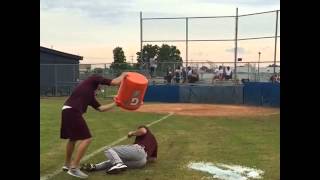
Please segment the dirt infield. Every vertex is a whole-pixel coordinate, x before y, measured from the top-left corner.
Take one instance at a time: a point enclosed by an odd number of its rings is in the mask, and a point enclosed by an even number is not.
[[[201,116],[256,116],[276,114],[280,114],[280,108],[269,108],[261,107],[233,105],[228,105],[206,104],[199,104],[177,103],[170,103],[148,104],[150,103],[142,105],[137,111],[141,112],[166,113],[173,112],[178,115]]]

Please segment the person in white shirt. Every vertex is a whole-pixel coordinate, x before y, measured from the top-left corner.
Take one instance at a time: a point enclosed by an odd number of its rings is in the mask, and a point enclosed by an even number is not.
[[[217,67],[214,71],[213,80],[212,78],[212,82],[213,84],[215,80],[219,79],[219,70]],[[220,66],[219,67],[220,69]]]
[[[190,76],[192,76],[192,68],[189,66],[187,69],[187,74],[188,78]]]
[[[175,71],[174,76],[175,81],[176,83],[180,83],[181,75],[181,73],[180,66],[178,66]]]
[[[232,79],[232,71],[228,65],[225,71],[226,75],[225,79],[227,80]]]
[[[219,69],[218,68],[214,70],[215,76],[219,77]]]
[[[189,66],[188,69],[187,77],[188,81],[188,83],[194,83],[199,80],[199,78],[197,72],[194,70]]]
[[[173,70],[172,72],[171,67],[168,67],[166,77],[165,75],[165,80],[166,80],[168,84],[172,84],[171,83],[173,76]]]
[[[152,58],[150,58],[150,74],[152,78],[154,74],[154,72],[157,66],[156,57],[156,56]]]
[[[205,72],[204,68],[199,68],[200,80],[203,80],[203,76]]]
[[[223,67],[221,66],[219,66],[219,79],[222,80],[223,80],[223,73],[224,75]]]

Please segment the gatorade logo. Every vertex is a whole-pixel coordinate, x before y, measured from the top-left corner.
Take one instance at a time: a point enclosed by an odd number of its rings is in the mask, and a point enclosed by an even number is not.
[[[140,101],[139,100],[140,91],[134,91],[132,96],[130,105],[134,106],[139,104]]]
[[[132,98],[131,101],[130,105],[133,105],[134,106],[138,104],[139,103],[139,99],[137,98]]]

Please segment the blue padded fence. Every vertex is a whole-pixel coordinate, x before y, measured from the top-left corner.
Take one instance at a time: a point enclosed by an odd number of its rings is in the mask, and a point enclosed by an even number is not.
[[[146,102],[159,102],[180,103],[178,102],[187,103],[205,103],[228,104],[242,104],[260,106],[267,106],[280,107],[280,84],[270,83],[253,83],[249,82],[242,85],[215,86],[191,85],[149,85],[144,100]]]
[[[249,82],[244,84],[244,96],[243,94],[244,99],[244,104],[250,105],[263,106],[268,106],[279,107],[280,105],[280,84],[278,83],[271,83],[253,82]]]
[[[175,102],[179,102],[179,86],[175,85],[149,85],[146,92],[144,99],[145,102],[169,102],[173,103]]]
[[[180,86],[180,102],[201,103],[208,103],[227,104],[242,104],[243,102],[243,87],[241,86],[198,86],[182,85],[184,86]]]

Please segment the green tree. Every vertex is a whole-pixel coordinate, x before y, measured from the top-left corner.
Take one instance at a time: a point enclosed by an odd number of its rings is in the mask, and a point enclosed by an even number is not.
[[[130,65],[126,63],[126,57],[125,57],[123,49],[121,47],[117,47],[113,50],[113,55],[114,61],[111,65],[110,68],[115,71],[117,72],[123,70],[128,69]]]
[[[157,58],[158,64],[158,69],[161,71],[166,71],[170,66],[172,70],[178,66],[182,66],[183,60],[182,62],[182,57],[179,55],[181,54],[179,49],[176,48],[176,46],[170,46],[166,44],[163,44],[159,50],[159,53]]]
[[[166,44],[164,44],[160,47],[156,45],[146,44],[148,45],[144,45],[142,51],[142,56],[140,52],[135,53],[137,54],[137,62],[138,62],[137,66],[148,68],[147,64],[149,63],[150,59],[156,56],[158,56],[157,57],[158,66],[157,71],[167,72],[166,71],[170,66],[173,70],[173,68],[178,66],[182,66],[182,59],[180,55],[180,50],[175,47],[177,46],[170,46]]]
[[[142,51],[142,56],[140,52],[138,52],[136,53],[137,57],[137,66],[141,67],[148,64],[150,60],[150,58],[152,58],[156,56],[157,54],[158,56],[159,50],[159,46],[155,45],[154,46],[150,44],[146,44],[148,45],[144,45]],[[145,67],[145,68],[149,68],[147,67],[149,66]]]

